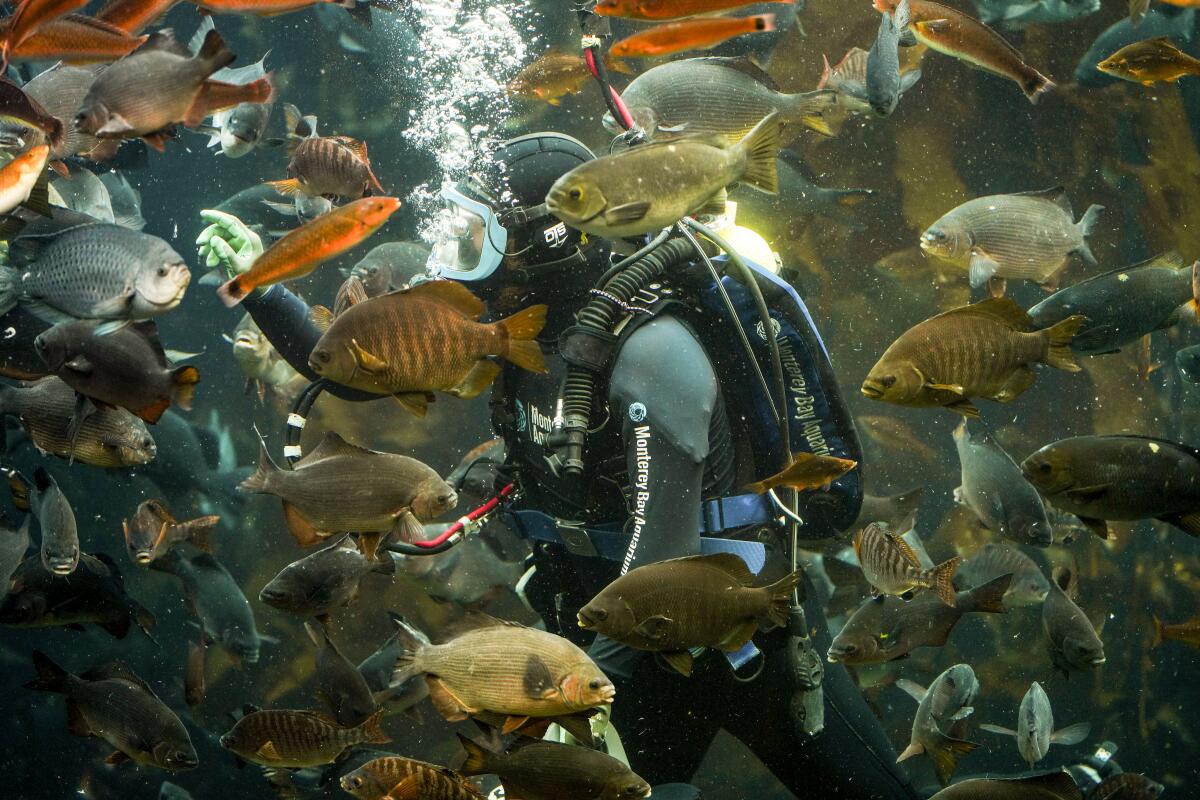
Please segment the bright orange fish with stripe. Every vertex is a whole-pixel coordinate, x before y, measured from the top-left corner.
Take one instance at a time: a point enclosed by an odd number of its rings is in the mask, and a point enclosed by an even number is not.
[[[687,51],[708,49],[732,38],[750,33],[775,31],[775,14],[763,14],[739,18],[719,18],[688,20],[661,25],[633,35],[614,44],[608,54],[615,58],[660,56]]]
[[[8,20],[7,31],[3,42],[0,46],[3,56],[0,70],[6,69],[12,51],[28,39],[43,25],[54,19],[85,6],[89,0],[22,0]]]
[[[257,288],[307,275],[322,263],[352,248],[376,232],[401,205],[400,200],[392,197],[373,197],[357,200],[321,216],[290,232],[271,246],[255,263],[249,271],[232,279],[217,289],[218,294],[225,306],[234,307],[250,292]]]
[[[35,60],[61,60],[68,64],[80,64],[115,61],[131,53],[147,40],[147,36],[133,36],[120,28],[100,20],[73,13],[46,22],[20,44],[12,48],[8,55],[10,61]]]
[[[657,20],[662,21],[720,12],[755,4],[758,0],[599,0],[593,10],[599,15],[645,20]],[[768,0],[768,2],[779,2],[783,4],[794,4],[794,0]]]
[[[273,16],[302,10],[311,6],[327,3],[344,7],[351,11],[367,10],[369,6],[356,0],[191,0],[198,8],[211,13],[240,13],[261,16]]]

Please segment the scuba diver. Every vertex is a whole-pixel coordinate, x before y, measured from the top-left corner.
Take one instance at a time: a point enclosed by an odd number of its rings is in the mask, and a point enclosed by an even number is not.
[[[493,424],[506,446],[500,480],[517,488],[505,509],[510,524],[533,542],[535,570],[524,591],[550,630],[580,641],[575,612],[623,571],[670,558],[721,551],[739,553],[763,583],[794,569],[797,539],[828,539],[853,524],[861,501],[860,474],[852,470],[825,492],[746,494],[736,488],[779,471],[795,453],[810,452],[860,460],[857,437],[812,318],[789,285],[734,253],[712,255],[716,233],[673,227],[624,258],[613,254],[614,243],[584,236],[548,214],[543,201],[554,180],[594,156],[583,144],[561,133],[537,133],[502,143],[481,172],[442,193],[446,204],[430,263],[435,278],[461,281],[487,304],[489,317],[499,319],[534,302],[549,305],[547,323],[539,338],[549,369],[544,375],[505,366],[492,389]],[[618,687],[611,718],[634,770],[653,785],[690,780],[721,727],[743,741],[785,786],[802,797],[812,785],[837,798],[917,798],[886,735],[844,667],[822,665],[830,638],[816,597],[802,582],[788,625],[760,635],[739,654],[704,653],[686,678],[654,656],[597,637],[590,654]],[[312,380],[309,354],[321,334],[303,301],[279,284],[247,296],[244,306],[284,359]],[[211,225],[198,240],[211,265],[222,264],[230,275],[248,270],[263,248],[257,236],[228,214],[202,212]],[[379,396],[331,385],[328,390],[343,398],[377,400]],[[654,789],[654,797],[696,795]]]

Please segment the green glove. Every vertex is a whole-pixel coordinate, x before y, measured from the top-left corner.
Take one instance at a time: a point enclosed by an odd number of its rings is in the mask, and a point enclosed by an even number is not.
[[[212,272],[205,276],[205,282],[228,280],[248,271],[262,254],[265,248],[260,237],[237,217],[217,210],[204,210],[199,213],[204,221],[209,223],[196,240],[199,255]]]

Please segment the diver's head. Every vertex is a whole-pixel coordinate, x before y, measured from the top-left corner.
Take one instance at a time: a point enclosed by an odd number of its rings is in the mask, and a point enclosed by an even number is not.
[[[545,132],[518,137],[500,145],[483,171],[441,192],[447,207],[438,219],[436,238],[430,258],[430,270],[438,277],[482,285],[531,285],[554,280],[567,273],[591,273],[587,266],[604,263],[605,245],[596,241],[585,243],[583,235],[549,214],[544,201],[548,191],[559,177],[595,157],[585,145],[563,133]]]

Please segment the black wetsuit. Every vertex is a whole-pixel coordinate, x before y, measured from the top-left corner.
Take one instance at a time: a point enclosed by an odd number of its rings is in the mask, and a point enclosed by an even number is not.
[[[544,449],[565,367],[555,348],[559,332],[570,320],[559,291],[551,320],[541,338],[550,372],[540,376],[507,366],[497,383],[493,403],[496,426],[506,440],[508,461],[522,490],[521,503],[562,519],[591,523],[631,519],[629,545],[621,562],[574,555],[558,544],[540,543],[534,548],[538,572],[527,593],[551,630],[576,638],[575,610],[623,569],[698,552],[701,500],[731,490],[733,444],[720,385],[707,353],[690,326],[669,312],[644,323],[625,339],[616,357],[607,386],[609,418],[589,437],[589,497],[580,508],[557,483]],[[760,676],[748,683],[738,682],[722,655],[710,652],[700,656],[690,679],[663,668],[653,657],[600,639],[592,647],[592,655],[618,686],[612,717],[634,769],[652,784],[689,780],[720,727],[742,740],[794,794],[803,797],[817,791],[822,797],[902,799],[917,796],[895,761],[895,751],[844,667],[828,666],[824,676],[825,730],[813,738],[797,738],[788,709],[794,686],[787,660],[788,633],[782,629],[755,638],[766,659]],[[246,309],[283,357],[303,374],[314,378],[306,359],[321,333],[308,322],[307,307],[300,299],[278,286],[245,301]],[[810,601],[805,606],[818,653],[826,652],[830,640],[819,605]],[[743,797],[733,776],[724,797]],[[814,538],[832,535],[834,531],[813,531]]]

